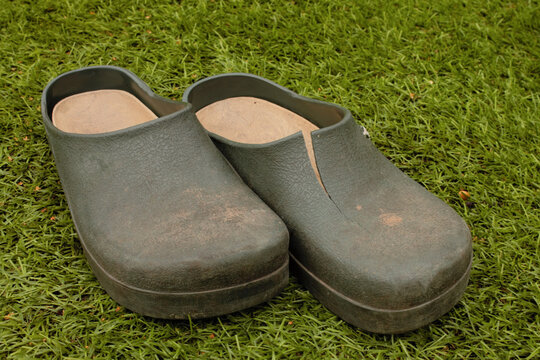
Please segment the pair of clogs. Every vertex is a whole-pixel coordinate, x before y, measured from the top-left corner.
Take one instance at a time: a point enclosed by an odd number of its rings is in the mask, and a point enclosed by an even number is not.
[[[99,66],[68,72],[54,79],[43,92],[42,110],[45,127],[71,213],[87,258],[94,273],[110,296],[131,310],[151,317],[179,319],[208,317],[233,312],[264,302],[278,293],[288,283],[289,259],[299,279],[326,307],[351,324],[373,332],[398,333],[418,328],[443,315],[459,300],[467,284],[472,257],[470,233],[465,223],[453,210],[391,164],[371,143],[363,127],[358,126],[346,108],[301,96],[261,77],[247,74],[224,74],[204,79],[187,88],[181,103],[160,97],[131,72],[117,67]]]

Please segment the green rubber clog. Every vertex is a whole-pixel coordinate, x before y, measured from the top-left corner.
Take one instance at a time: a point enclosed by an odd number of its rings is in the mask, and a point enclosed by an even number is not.
[[[171,101],[157,96],[142,81],[129,71],[117,67],[99,66],[68,72],[50,82],[42,96],[42,112],[44,124],[70,210],[85,254],[94,273],[105,290],[119,303],[136,312],[153,317],[179,319],[209,317],[241,310],[268,300],[279,292],[288,282],[288,234],[285,224],[242,181],[216,148],[196,118],[189,104]]]
[[[348,110],[336,105],[306,98],[263,78],[247,74],[223,74],[199,81],[186,90],[183,100],[191,104],[199,119],[218,147],[244,180],[286,223],[291,234],[290,247],[291,264],[302,282],[323,304],[346,321],[363,329],[379,333],[401,333],[421,327],[446,313],[459,301],[467,285],[472,259],[471,235],[467,226],[454,210],[403,173],[381,154],[371,143],[364,128],[356,124]]]

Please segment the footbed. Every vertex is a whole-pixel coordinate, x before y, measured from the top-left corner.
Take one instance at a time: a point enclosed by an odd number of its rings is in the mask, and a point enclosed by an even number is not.
[[[318,129],[314,124],[296,113],[268,101],[252,97],[235,97],[215,102],[203,108],[197,112],[197,117],[205,128],[211,132],[233,141],[249,144],[263,144],[280,139],[301,131],[305,142],[308,155],[313,169],[320,183],[322,184],[316,163],[311,136],[311,132]]]
[[[91,134],[104,133],[122,129],[149,121],[158,117],[136,97],[125,91],[108,89],[106,90],[98,90],[81,93],[67,97],[57,103],[52,112],[52,121],[55,126],[61,130],[66,132],[84,134]]]

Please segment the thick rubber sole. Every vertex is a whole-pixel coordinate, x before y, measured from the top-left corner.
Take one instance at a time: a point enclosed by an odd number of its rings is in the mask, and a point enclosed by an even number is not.
[[[472,261],[470,262],[467,270],[455,284],[437,297],[427,302],[410,308],[397,310],[380,309],[361,304],[337,291],[319,279],[299,262],[291,253],[291,271],[319,301],[334,313],[350,324],[371,332],[383,334],[398,334],[417,329],[437,319],[449,311],[460,299],[468,283]]]
[[[234,286],[197,292],[160,292],[137,288],[123,283],[106,272],[94,259],[81,242],[86,257],[95,275],[102,286],[115,301],[132,311],[149,317],[165,319],[195,319],[212,317],[226,314],[245,309],[267,301],[276,295],[287,285],[289,277],[289,259],[275,271],[257,279]]]

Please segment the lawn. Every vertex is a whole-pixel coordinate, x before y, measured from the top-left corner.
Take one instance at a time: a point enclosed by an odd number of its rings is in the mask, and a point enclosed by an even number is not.
[[[303,358],[308,359],[355,358],[412,358],[443,359],[450,358],[540,358],[540,140],[540,5],[533,1],[352,1],[331,0],[319,1],[161,1],[159,5],[143,1],[2,1],[0,5],[0,182],[0,358]],[[401,169],[455,209],[467,221],[473,236],[474,257],[470,282],[462,300],[449,313],[428,326],[403,335],[376,335],[354,328],[330,313],[294,278],[279,296],[262,305],[226,316],[198,321],[165,321],[142,317],[118,305],[100,287],[85,259],[69,213],[43,127],[40,112],[40,93],[49,80],[68,70],[99,64],[119,65],[133,71],[161,96],[179,99],[184,89],[198,79],[225,72],[248,72],[263,76],[304,95],[344,105],[369,132],[375,145]],[[471,194],[467,202],[458,195],[461,189]]]

